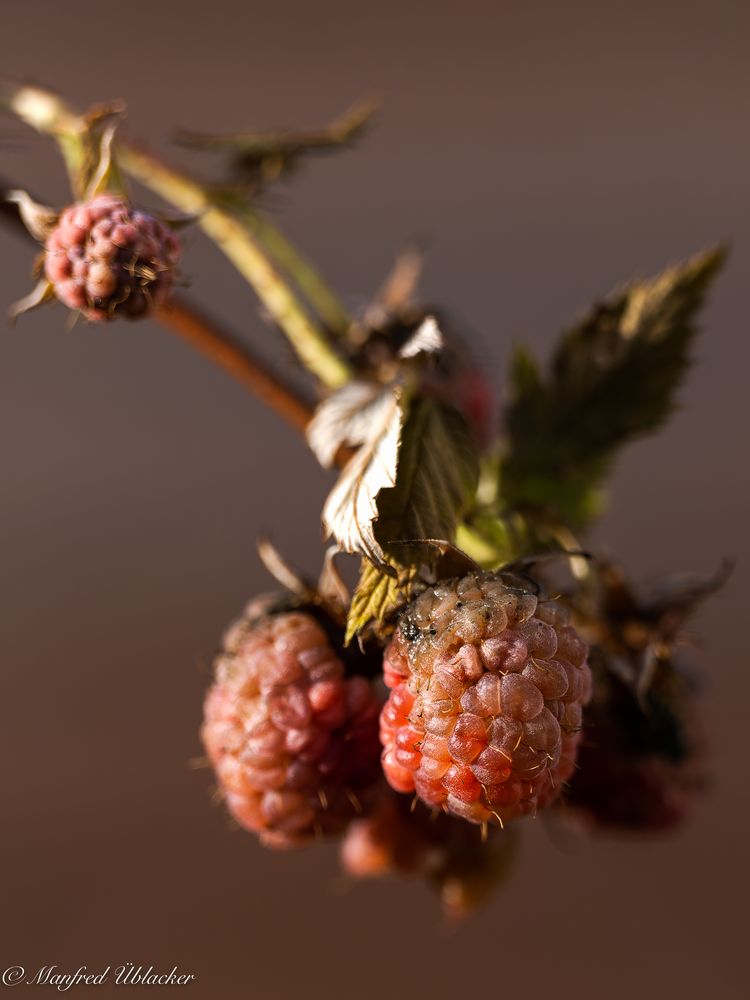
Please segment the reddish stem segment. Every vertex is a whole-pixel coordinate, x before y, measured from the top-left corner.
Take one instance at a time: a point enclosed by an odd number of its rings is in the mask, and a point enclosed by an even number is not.
[[[213,320],[209,320],[182,299],[175,298],[168,304],[156,309],[154,317],[160,324],[183,338],[211,360],[230,374],[299,431],[304,432],[313,412],[310,406],[297,397],[293,390],[281,382],[279,377],[254,356],[246,346],[238,343],[225,331],[218,328]]]

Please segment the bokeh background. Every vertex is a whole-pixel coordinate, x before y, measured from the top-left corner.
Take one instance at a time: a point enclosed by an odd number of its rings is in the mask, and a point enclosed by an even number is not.
[[[363,93],[381,92],[385,104],[377,129],[351,153],[314,162],[268,204],[352,305],[366,301],[404,242],[420,236],[430,245],[423,289],[464,321],[478,355],[499,388],[510,345],[522,339],[541,350],[594,297],[635,273],[649,273],[718,239],[732,240],[733,256],[713,295],[681,410],[665,434],[631,448],[617,467],[613,503],[596,537],[641,577],[681,569],[712,571],[726,554],[740,559],[729,587],[692,624],[706,678],[715,783],[689,828],[669,839],[559,842],[542,823],[530,823],[516,873],[491,904],[459,928],[445,928],[427,888],[409,884],[345,885],[330,847],[286,856],[265,853],[214,805],[210,773],[191,767],[212,651],[224,626],[250,595],[269,586],[253,548],[262,529],[301,567],[314,571],[321,555],[318,511],[329,482],[293,431],[177,339],[150,324],[66,328],[61,308],[38,312],[0,333],[0,553],[2,845],[0,964],[99,968],[127,961],[196,973],[191,995],[205,997],[449,998],[478,993],[601,1000],[745,996],[748,813],[747,736],[748,393],[747,272],[750,253],[749,8],[737,2],[392,2],[132,2],[126,5],[3,0],[1,72],[55,86],[80,105],[118,96],[129,101],[129,129],[161,149],[176,126],[210,130],[321,124]],[[186,258],[194,297],[282,364],[289,354],[259,316],[252,294],[217,251],[195,232]],[[52,145],[9,121],[0,122],[1,171],[53,204],[66,200],[64,173]],[[9,232],[1,231],[0,302],[10,303],[29,288],[30,247]]]

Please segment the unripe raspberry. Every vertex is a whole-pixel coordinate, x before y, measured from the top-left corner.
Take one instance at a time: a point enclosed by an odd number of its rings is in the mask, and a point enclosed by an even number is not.
[[[280,847],[296,846],[318,833],[338,833],[359,809],[359,800],[373,784],[379,769],[377,726],[379,703],[370,682],[361,676],[345,676],[344,664],[330,644],[325,631],[309,612],[298,610],[259,614],[258,605],[251,605],[245,617],[230,629],[215,665],[215,681],[206,698],[202,738],[230,812],[242,826],[258,833],[265,844]]]
[[[400,792],[415,792],[424,802],[476,823],[500,823],[531,813],[553,801],[574,769],[583,709],[591,694],[591,676],[586,660],[587,648],[568,622],[567,612],[558,601],[541,601],[522,587],[510,586],[492,574],[473,573],[461,579],[446,580],[424,592],[403,615],[384,659],[385,679],[392,691],[380,717],[384,772],[391,786]]]
[[[65,209],[45,243],[45,275],[53,286],[57,298],[70,308],[81,311],[89,320],[101,321],[120,316],[132,319],[139,318],[167,300],[172,288],[181,252],[179,242],[169,227],[153,216],[133,208],[122,198],[113,194],[100,194],[88,202],[71,205]]]

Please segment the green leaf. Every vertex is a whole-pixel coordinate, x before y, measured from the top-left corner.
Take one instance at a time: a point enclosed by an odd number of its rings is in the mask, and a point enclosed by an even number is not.
[[[374,560],[370,551],[364,551],[360,579],[351,604],[347,626],[347,641],[370,625],[381,635],[387,630],[389,617],[409,598],[423,568],[456,561],[456,554],[452,546],[458,522],[474,497],[478,474],[477,448],[461,415],[431,398],[412,399],[401,433],[395,485],[379,490],[375,498],[377,515],[371,527],[385,561]]]
[[[501,470],[501,490],[504,500],[513,507],[541,508],[576,528],[584,526],[600,509],[602,484],[617,450],[629,441],[662,426],[675,405],[675,394],[690,363],[690,350],[697,330],[695,319],[709,285],[722,265],[726,253],[720,248],[699,255],[649,281],[637,281],[593,309],[581,322],[563,334],[546,373],[541,373],[535,361],[525,351],[517,351],[511,370],[512,397],[504,415],[508,446]]]
[[[349,644],[353,637],[373,622],[377,633],[384,634],[383,627],[390,616],[409,599],[418,575],[418,568],[413,566],[401,567],[396,576],[389,575],[363,557],[360,570],[360,577],[349,608],[346,627],[345,645]]]
[[[416,398],[412,403],[402,432],[395,486],[380,491],[377,498],[378,516],[375,526],[376,537],[385,550],[391,542],[415,541],[430,539],[454,540],[457,522],[474,496],[478,477],[478,458],[476,445],[463,418],[457,411],[430,398]]]
[[[459,547],[485,569],[495,569],[519,556],[523,551],[514,534],[509,523],[506,519],[482,512],[477,512],[469,521],[458,525],[456,540]]]

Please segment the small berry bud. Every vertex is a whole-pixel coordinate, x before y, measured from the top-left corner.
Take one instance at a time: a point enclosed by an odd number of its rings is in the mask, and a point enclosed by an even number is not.
[[[122,316],[130,319],[143,318],[153,307],[165,303],[171,291],[181,251],[179,242],[168,226],[153,216],[133,208],[120,197],[112,194],[100,194],[86,204],[73,205],[64,210],[45,243],[45,275],[53,287],[57,298],[70,308],[81,311],[89,320],[100,321]]]

